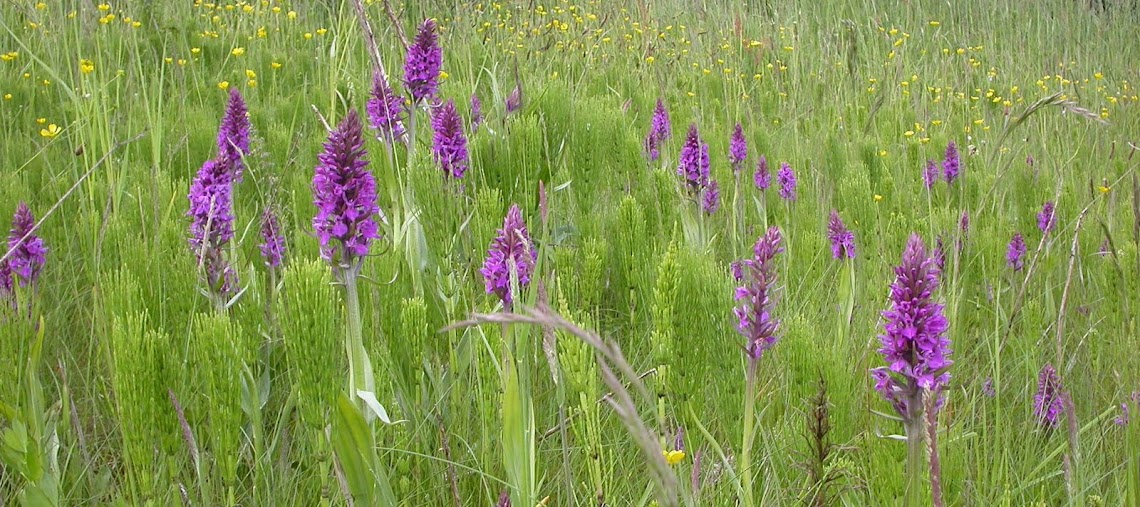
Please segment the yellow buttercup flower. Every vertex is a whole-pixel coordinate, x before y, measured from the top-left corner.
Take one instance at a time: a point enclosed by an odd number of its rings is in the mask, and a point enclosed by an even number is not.
[[[280,69],[282,66],[282,64],[278,62],[271,62],[271,68],[276,69]]]
[[[15,51],[11,51],[0,56],[0,60],[7,62],[11,62],[17,60],[19,57],[19,52]]]
[[[39,2],[35,4],[35,8],[38,10],[42,10],[46,9],[47,5],[47,4],[43,2]]]
[[[245,72],[248,79],[256,79],[257,76],[254,70],[248,69],[247,68]]]
[[[1112,188],[1103,184],[1098,187],[1098,189],[1102,194],[1106,194],[1110,192]]]
[[[316,35],[321,36],[325,35],[326,34],[328,30],[324,28],[320,28],[316,30]]]
[[[37,124],[41,124],[42,125],[46,123],[46,118],[37,118],[36,121]]]
[[[57,124],[51,124],[46,127],[48,128],[41,129],[40,134],[42,137],[49,138],[53,138],[57,136],[62,130]]]
[[[880,202],[883,200],[883,196],[878,194],[874,194],[873,196],[873,200],[876,202]]]
[[[245,48],[243,47],[237,47],[232,50],[231,53],[233,56],[238,57],[243,56],[245,53]]]
[[[230,84],[228,81],[222,81],[217,84],[217,85],[219,89],[224,90],[228,89],[228,88]]]
[[[669,451],[663,451],[663,455],[669,465],[676,465],[680,463],[684,460],[685,456],[685,452],[680,450],[673,450]]]
[[[251,79],[247,81],[247,87],[252,88],[256,88],[257,86],[257,80],[255,79]]]
[[[3,96],[4,100],[11,100],[13,96],[12,95],[11,93],[7,93]]]
[[[95,70],[94,63],[90,60],[85,59],[81,59],[79,64],[79,68],[82,74],[89,74]]]

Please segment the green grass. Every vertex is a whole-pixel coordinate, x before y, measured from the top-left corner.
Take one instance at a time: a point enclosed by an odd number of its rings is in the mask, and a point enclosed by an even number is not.
[[[0,214],[29,203],[50,252],[34,293],[18,293],[29,313],[0,315],[0,503],[121,504],[345,504],[348,490],[363,504],[490,505],[509,490],[515,505],[621,505],[643,505],[675,486],[686,505],[728,505],[750,496],[760,505],[799,505],[823,492],[826,505],[900,505],[906,484],[903,425],[877,414],[891,409],[872,388],[888,288],[908,235],[944,240],[947,262],[937,299],[946,305],[955,364],[938,425],[942,488],[948,505],[1133,505],[1140,501],[1140,424],[1114,425],[1122,404],[1140,387],[1140,255],[1140,129],[1137,10],[1121,0],[1098,12],[1079,2],[758,2],[410,2],[392,8],[409,37],[426,16],[440,21],[444,61],[440,93],[467,115],[470,95],[480,96],[488,122],[470,135],[471,169],[460,185],[445,186],[430,152],[431,127],[420,111],[413,151],[366,140],[382,208],[391,221],[358,280],[365,349],[375,368],[377,397],[394,424],[366,423],[346,390],[345,308],[311,229],[313,169],[329,124],[365,107],[372,64],[351,2],[155,3],[18,2],[0,4]],[[188,238],[187,191],[200,164],[214,156],[218,123],[228,95],[221,82],[244,93],[255,133],[245,178],[235,189],[236,234],[230,253],[245,292],[227,312],[217,313],[202,292]],[[438,331],[473,314],[503,310],[478,271],[510,204],[519,204],[539,252],[537,282],[524,289],[518,310],[544,301],[566,318],[620,346],[625,361],[600,360],[573,333],[539,327],[486,325]],[[740,463],[745,390],[743,340],[736,331],[730,262],[744,257],[768,225],[781,228],[787,251],[778,257],[780,342],[759,361],[752,463]],[[702,218],[675,175],[678,153],[691,122],[708,144],[723,203],[717,214]],[[1045,363],[1056,365],[1072,403],[1074,419],[1049,432],[1031,414],[1038,372]],[[259,256],[259,216],[270,202],[280,207],[289,252],[276,287]],[[799,199],[791,204],[753,187],[750,172],[760,154],[796,169]],[[382,1],[365,5],[387,71],[398,83],[405,53]],[[962,149],[963,177],[926,192],[920,171],[953,140]],[[831,454],[813,463],[808,420],[822,377],[826,383]],[[669,107],[673,128],[659,162],[647,163],[642,144],[658,97]],[[831,259],[825,223],[835,208],[855,233],[859,257],[847,264]],[[646,437],[668,451],[682,426],[686,456],[664,479],[643,450]],[[728,160],[728,138],[736,122],[744,125],[751,155],[737,189]],[[612,390],[602,364],[614,369],[646,431],[601,399]],[[1012,234],[1026,235],[1027,270],[1011,272],[1004,259]],[[1057,229],[1043,240],[1034,216],[1049,199],[1057,202]],[[505,114],[517,71],[524,93],[521,111]],[[539,182],[546,188],[550,214],[540,213]],[[700,454],[699,489],[689,480]]]

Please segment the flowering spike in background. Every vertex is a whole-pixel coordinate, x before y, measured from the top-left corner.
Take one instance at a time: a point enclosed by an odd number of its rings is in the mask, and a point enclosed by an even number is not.
[[[758,361],[766,350],[772,347],[778,340],[779,321],[772,313],[774,302],[772,295],[775,290],[776,273],[774,262],[775,256],[783,251],[781,234],[778,228],[772,226],[753,246],[753,257],[742,261],[738,264],[743,284],[735,290],[735,299],[739,302],[734,312],[738,320],[737,330],[746,339],[745,354],[753,362]]]
[[[671,137],[671,121],[662,99],[658,98],[653,114],[649,133],[648,133],[644,142],[646,153],[651,161],[657,161],[660,155],[660,147],[663,142]]]
[[[242,96],[238,90],[235,88],[230,90],[230,97],[219,129],[217,141],[219,157],[225,159],[228,167],[232,173],[232,178],[235,183],[242,181],[244,170],[243,156],[248,154],[250,145],[250,122],[248,116],[248,109]]]
[[[939,179],[939,168],[936,161],[928,159],[925,166],[922,174],[924,185],[927,190],[931,190]]]
[[[7,259],[3,261],[5,267],[0,268],[0,275],[7,279],[7,283],[1,282],[8,290],[12,288],[11,276],[15,275],[21,287],[27,287],[35,284],[46,261],[47,249],[42,239],[34,231],[36,223],[33,215],[26,203],[22,202],[18,205],[12,221],[12,226],[7,243],[9,253]]]
[[[502,300],[505,306],[510,307],[516,297],[512,293],[511,270],[514,269],[519,291],[529,285],[537,257],[537,251],[532,243],[517,203],[512,205],[505,218],[503,226],[489,248],[483,267],[480,272],[484,277],[487,293],[494,293]]]
[[[771,180],[771,176],[767,160],[765,156],[761,155],[757,163],[754,175],[754,183],[757,188],[762,191],[766,190],[770,186]]]
[[[408,48],[405,63],[405,85],[411,96],[413,104],[433,101],[438,91],[438,80],[442,65],[442,50],[439,44],[435,21],[431,19],[427,19],[421,24],[413,42]]]
[[[828,238],[831,244],[832,251],[834,259],[855,258],[855,242],[854,235],[845,225],[836,210],[832,210],[828,223]]]
[[[777,174],[777,180],[779,184],[778,192],[781,198],[790,201],[795,201],[797,197],[796,188],[797,190],[797,180],[794,172],[788,163],[783,162]]]
[[[406,132],[404,122],[406,111],[404,104],[404,98],[396,93],[382,75],[376,73],[373,77],[373,85],[366,109],[372,128],[376,130],[378,138],[389,145],[403,138]]]
[[[471,119],[470,117],[471,125],[471,130],[473,134],[484,121],[484,118],[482,110],[482,104],[477,94],[472,94],[470,101]]]
[[[729,158],[734,173],[739,172],[744,165],[748,155],[748,151],[747,144],[741,124],[737,123],[734,128],[730,141]]]
[[[706,214],[711,215],[715,213],[720,208],[720,199],[719,186],[716,181],[710,181],[708,185],[702,190],[701,200],[702,208]]]
[[[1057,427],[1060,421],[1059,417],[1062,413],[1064,408],[1062,393],[1063,388],[1058,374],[1052,365],[1046,364],[1039,373],[1037,391],[1034,397],[1034,415],[1039,425],[1049,429]]]
[[[696,125],[691,123],[680,154],[677,174],[685,178],[690,191],[695,193],[708,184],[709,172],[709,146],[701,140]]]
[[[960,176],[960,156],[956,145],[952,140],[947,146],[942,163],[943,175],[948,184],[952,183]]]
[[[458,179],[463,177],[468,167],[468,158],[467,139],[463,129],[463,123],[453,100],[450,100],[441,107],[436,110],[432,118],[432,124],[434,132],[433,143],[433,156],[447,177]]]
[[[197,260],[204,270],[207,288],[211,294],[225,300],[237,290],[237,274],[226,259],[224,246],[233,238],[233,179],[234,173],[227,158],[220,157],[204,163],[194,178],[188,195],[189,207],[187,214],[191,219],[189,245]]]
[[[1023,260],[1022,258],[1027,251],[1027,246],[1021,233],[1015,233],[1012,238],[1008,246],[1006,258],[1008,266],[1014,271],[1020,271],[1023,267]]]
[[[285,251],[285,241],[276,214],[271,207],[266,207],[261,218],[261,225],[260,234],[263,242],[258,246],[266,265],[271,268],[280,268]]]
[[[336,267],[355,267],[359,260],[368,254],[371,241],[381,237],[374,217],[380,211],[377,201],[375,178],[367,169],[366,151],[363,146],[362,124],[355,110],[350,110],[345,118],[330,134],[319,157],[312,183],[314,201],[317,211],[312,223],[321,245],[321,256]]]
[[[1039,230],[1044,234],[1050,233],[1054,228],[1056,223],[1055,210],[1055,204],[1051,200],[1044,203],[1041,211],[1036,216]]]

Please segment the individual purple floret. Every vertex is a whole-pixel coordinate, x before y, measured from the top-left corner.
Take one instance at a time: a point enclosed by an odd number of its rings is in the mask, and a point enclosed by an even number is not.
[[[1038,227],[1043,234],[1047,234],[1053,230],[1056,224],[1055,209],[1055,204],[1051,201],[1047,201],[1043,206],[1042,211],[1036,215]]]
[[[484,276],[487,293],[494,293],[502,300],[505,306],[509,308],[513,302],[511,275],[513,269],[517,277],[517,286],[520,291],[528,286],[537,260],[537,251],[531,241],[520,211],[517,205],[513,204],[505,218],[503,226],[489,248],[487,257],[480,272]]]
[[[505,100],[505,108],[507,115],[509,115],[519,110],[522,105],[522,92],[521,83],[516,83],[516,87],[512,91]]]
[[[188,195],[189,207],[187,214],[191,219],[189,245],[197,260],[204,270],[207,288],[211,294],[224,298],[232,294],[237,288],[236,272],[224,257],[224,246],[234,236],[233,193],[233,174],[229,159],[221,156],[217,159],[205,162],[194,178]]]
[[[747,144],[743,130],[742,125],[737,123],[731,136],[729,152],[729,159],[734,173],[739,172],[744,165],[748,155],[748,151]]]
[[[686,179],[690,192],[695,193],[708,184],[710,162],[709,157],[709,146],[701,141],[696,125],[692,124],[689,129],[680,154],[680,160],[677,173]]]
[[[271,268],[279,268],[281,264],[286,248],[285,241],[276,215],[271,207],[266,207],[261,218],[261,227],[260,231],[262,242],[259,246],[261,253],[266,265]]]
[[[957,179],[960,174],[960,157],[955,143],[952,141],[948,143],[942,163],[943,175],[948,184],[952,183]]]
[[[1023,257],[1027,251],[1027,246],[1021,233],[1015,233],[1012,238],[1008,246],[1006,258],[1008,266],[1014,271],[1020,271],[1023,267]]]
[[[434,99],[438,90],[438,80],[442,65],[442,50],[439,44],[435,21],[431,19],[427,19],[420,25],[419,30],[412,44],[408,47],[405,64],[405,85],[411,95],[413,104],[417,104]]]
[[[770,186],[771,180],[771,175],[769,169],[768,163],[765,156],[761,155],[757,163],[754,175],[754,184],[759,190],[764,191]]]
[[[644,147],[647,155],[650,161],[657,161],[660,155],[660,147],[663,142],[671,137],[671,124],[669,115],[664,105],[663,101],[659,98],[653,113],[650,130],[647,135],[644,142]]]
[[[375,73],[373,77],[373,85],[370,98],[366,105],[366,110],[372,129],[377,130],[377,138],[383,142],[390,145],[404,138],[406,130],[403,122],[406,114],[404,98],[396,93],[380,73]]]
[[[0,267],[0,274],[5,278],[6,282],[0,282],[9,292],[13,287],[12,274],[18,280],[21,287],[26,287],[34,285],[46,261],[47,250],[42,239],[35,232],[36,221],[34,217],[26,203],[20,202],[13,217],[12,226],[7,243],[8,258],[3,263],[5,267]]]
[[[373,175],[368,171],[361,121],[355,110],[350,111],[335,130],[330,133],[323,152],[319,156],[312,183],[312,189],[317,210],[312,223],[320,244],[321,256],[336,268],[355,269],[359,267],[359,260],[368,254],[371,241],[381,237],[374,216],[380,212],[377,202],[376,185]]]
[[[481,125],[484,120],[481,101],[476,94],[472,94],[470,101],[471,119],[471,130],[473,134]]]
[[[938,392],[950,381],[946,370],[953,362],[946,357],[951,354],[946,333],[949,324],[943,313],[943,305],[935,302],[933,295],[939,284],[939,270],[933,258],[927,255],[926,246],[918,235],[912,235],[909,239],[900,264],[895,270],[896,278],[890,287],[891,308],[881,314],[885,320],[884,334],[879,336],[882,346],[879,351],[889,365],[872,370],[876,390],[892,405],[903,419],[910,420],[921,412],[922,391]]]
[[[711,181],[702,191],[701,200],[702,208],[706,214],[711,215],[715,213],[720,208],[720,199],[719,186],[716,181]]]
[[[925,167],[922,174],[924,185],[927,190],[931,190],[939,178],[939,170],[937,162],[933,160],[927,160]]]
[[[444,172],[445,177],[458,179],[463,177],[468,167],[468,160],[467,139],[463,129],[463,123],[453,100],[449,101],[435,111],[432,120],[432,124],[434,132],[433,143],[433,156]]]
[[[1034,416],[1040,425],[1049,429],[1056,428],[1060,421],[1059,417],[1064,409],[1061,381],[1055,369],[1050,364],[1046,364],[1039,373],[1038,390],[1034,397]]]
[[[831,244],[832,253],[834,259],[855,258],[855,241],[854,234],[845,225],[836,210],[832,210],[828,222],[828,238]]]
[[[778,192],[781,198],[790,201],[795,201],[797,196],[796,192],[797,182],[794,172],[788,163],[784,161],[778,171],[777,176],[777,181],[779,185]]]
[[[242,157],[249,153],[250,139],[250,124],[248,116],[248,109],[239,91],[231,88],[230,97],[219,129],[217,141],[219,156],[228,162],[228,166],[232,173],[233,183],[242,182],[244,170],[244,162]]]
[[[1125,426],[1130,423],[1132,407],[1129,405],[1134,405],[1140,410],[1140,391],[1136,391],[1131,394],[1130,398],[1120,405],[1121,409],[1121,414],[1114,419],[1114,423],[1119,426]]]
[[[754,363],[760,359],[764,352],[773,346],[778,339],[779,322],[772,313],[774,302],[772,295],[775,291],[776,274],[774,259],[777,254],[783,251],[781,244],[782,238],[778,228],[772,226],[755,244],[753,249],[754,257],[740,262],[741,278],[742,285],[735,290],[735,298],[738,303],[734,313],[738,320],[737,330],[746,340],[745,355]]]
[[[995,390],[992,377],[987,377],[983,383],[982,389],[982,393],[987,397],[992,398],[996,396],[996,390]]]

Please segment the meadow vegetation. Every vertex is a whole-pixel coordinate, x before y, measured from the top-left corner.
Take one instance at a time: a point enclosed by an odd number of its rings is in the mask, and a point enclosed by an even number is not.
[[[340,0],[144,1],[12,0],[0,4],[0,215],[13,217],[0,262],[0,505],[744,505],[1140,505],[1140,64],[1139,12],[1125,1],[955,2],[420,1]]]

